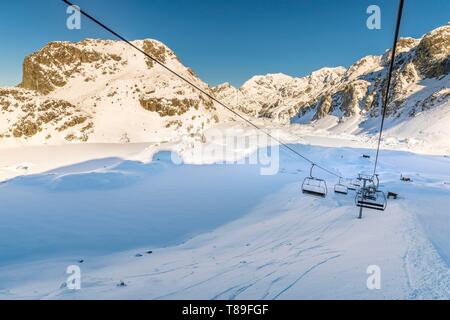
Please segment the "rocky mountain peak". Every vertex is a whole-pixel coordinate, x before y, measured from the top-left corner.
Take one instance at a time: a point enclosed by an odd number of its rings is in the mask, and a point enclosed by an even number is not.
[[[309,82],[311,83],[318,82],[327,83],[325,84],[331,83],[342,77],[345,73],[347,69],[343,67],[337,67],[333,68],[325,67],[311,73],[309,77]]]
[[[427,78],[438,77],[442,75],[450,73],[450,24],[447,24],[428,33],[423,37],[417,47],[415,63],[422,74]]]
[[[175,130],[182,134],[200,136],[203,129],[216,123],[221,117],[211,99],[195,90],[189,85],[165,70],[154,61],[135,51],[122,41],[87,39],[80,42],[51,42],[38,51],[26,57],[23,64],[23,79],[19,87],[4,92],[0,100],[3,117],[8,120],[0,128],[0,137],[28,141],[35,143],[54,143],[62,141],[145,141],[153,139],[155,135],[172,135]],[[159,41],[150,39],[132,41],[136,46],[205,90],[210,91],[208,85],[201,81],[192,70],[181,63],[173,51]]]

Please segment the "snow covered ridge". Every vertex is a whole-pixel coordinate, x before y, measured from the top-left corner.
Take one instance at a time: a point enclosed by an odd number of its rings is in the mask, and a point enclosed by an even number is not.
[[[347,69],[341,67],[335,68],[324,68],[306,77],[296,78],[281,74],[272,74],[254,77],[249,80],[239,89],[233,87],[228,84],[219,85],[213,89],[220,98],[233,105],[238,104],[240,110],[248,114],[261,117],[267,117],[283,123],[295,122],[306,123],[324,118],[328,115],[336,116],[340,121],[344,121],[353,116],[364,116],[370,118],[376,117],[380,115],[382,99],[386,86],[385,80],[390,58],[390,50],[382,56],[365,56]],[[420,112],[427,108],[421,102],[433,95],[442,97],[439,103],[448,102],[448,93],[442,90],[448,86],[448,79],[444,77],[449,74],[450,68],[449,56],[450,52],[450,25],[445,25],[432,31],[420,39],[405,38],[399,39],[398,50],[395,60],[395,68],[393,82],[395,89],[391,94],[388,115],[394,117],[407,116],[414,112]],[[410,100],[419,91],[428,89],[423,84],[424,79],[433,79],[441,85],[429,91],[421,101],[417,101],[413,109],[409,105]]]
[[[0,121],[0,136],[3,146],[57,144],[72,142],[160,142],[176,140],[181,134],[200,138],[204,129],[220,121],[221,115],[211,99],[192,89],[189,85],[165,71],[151,60],[131,49],[127,44],[117,41],[88,39],[78,43],[64,42],[52,42],[37,52],[25,58],[23,66],[23,80],[17,88],[8,88],[0,89],[0,109],[2,113]],[[194,83],[208,91],[208,86],[195,76],[192,70],[182,65],[174,53],[163,44],[155,40],[140,40],[133,43]]]
[[[8,88],[4,89],[0,89],[0,103],[2,107],[2,116],[0,122],[4,127],[9,125],[10,131],[0,134],[0,138],[12,138],[19,139],[39,135],[45,135],[44,139],[47,140],[54,136],[58,136],[68,141],[76,139],[87,142],[88,134],[92,132],[93,124],[91,120],[91,116],[67,101],[39,95],[34,91],[26,90],[15,88]],[[78,137],[71,133],[66,133],[69,131],[77,131]]]
[[[24,59],[23,79],[17,88],[0,88],[0,146],[56,144],[71,142],[136,142],[175,143],[185,136],[202,141],[206,129],[238,119],[220,106],[121,41],[87,39],[78,43],[64,42],[52,42]],[[385,78],[390,57],[389,50],[382,56],[368,56],[361,59],[347,69],[343,67],[323,68],[306,77],[298,78],[282,74],[273,74],[252,77],[239,90],[226,83],[212,88],[197,77],[193,70],[183,65],[173,51],[159,41],[147,39],[132,42],[137,46],[216,97],[251,118],[264,120],[270,126],[286,126],[287,131],[295,131],[298,124],[334,134],[369,135],[376,133],[385,86]],[[424,144],[435,142],[440,150],[450,150],[450,143],[442,139],[450,135],[449,84],[450,25],[445,25],[430,32],[420,39],[404,38],[399,41],[390,100],[388,108],[387,135],[399,140],[412,139]],[[429,119],[437,120],[430,126]]]

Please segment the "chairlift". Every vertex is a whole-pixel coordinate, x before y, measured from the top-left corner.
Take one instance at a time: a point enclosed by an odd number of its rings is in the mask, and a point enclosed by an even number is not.
[[[347,185],[346,185],[341,182],[342,178],[339,178],[339,182],[334,186],[334,189],[335,193],[344,194],[348,194],[348,189]]]
[[[370,182],[370,183],[374,182],[374,177],[375,176],[364,173],[359,173],[357,179],[357,180],[361,181],[365,180]]]
[[[375,190],[371,191],[368,188],[359,190],[356,196],[355,201],[357,206],[360,207],[378,210],[384,211],[387,205],[387,201],[386,198],[385,193],[379,190]]]
[[[384,192],[378,189],[379,183],[378,175],[374,175],[373,177],[365,177],[361,179],[364,181],[364,186],[360,189],[358,191],[355,198],[355,202],[358,207],[360,207],[378,210],[384,211],[387,205],[387,200],[386,196]]]
[[[375,184],[374,183],[374,179],[373,176],[367,175],[369,174],[359,173],[357,178],[353,179],[352,183],[351,181],[351,186],[352,186],[351,190],[355,190],[359,189],[363,187],[363,182],[366,181],[366,185],[368,185],[367,182],[371,185]]]
[[[356,190],[360,188],[361,186],[361,180],[358,179],[360,178],[355,178],[357,179],[353,179],[348,186],[348,189],[351,190]]]
[[[305,194],[309,195],[322,197],[326,197],[327,193],[327,186],[325,180],[314,177],[312,173],[315,164],[313,164],[310,170],[310,176],[305,178],[302,185],[302,192]]]

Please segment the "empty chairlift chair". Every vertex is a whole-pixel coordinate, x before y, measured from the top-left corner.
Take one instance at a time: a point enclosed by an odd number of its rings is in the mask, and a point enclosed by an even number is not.
[[[374,180],[372,177],[370,180],[366,179],[363,179],[364,185],[357,193],[355,198],[356,206],[360,207],[378,210],[384,211],[387,205],[387,201],[385,193],[378,189],[379,185],[379,181],[376,175]]]
[[[348,189],[351,190],[356,190],[360,188],[361,186],[361,182],[358,178],[351,180],[348,186]]]
[[[325,180],[314,177],[312,173],[313,169],[315,165],[313,164],[310,170],[310,176],[305,178],[302,185],[302,192],[305,194],[320,197],[326,197],[327,193],[327,186]]]
[[[348,189],[347,185],[346,185],[341,182],[342,178],[339,178],[339,182],[335,185],[334,189],[335,193],[344,194],[348,194]]]
[[[365,180],[370,182],[374,182],[373,181],[372,177],[364,174],[359,173],[357,178],[353,179],[349,186],[349,189],[352,190],[359,190],[362,186],[363,188],[363,181]]]

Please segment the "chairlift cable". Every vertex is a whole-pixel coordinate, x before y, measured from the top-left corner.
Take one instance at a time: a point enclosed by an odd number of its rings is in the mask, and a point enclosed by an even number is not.
[[[211,94],[207,92],[191,81],[182,75],[173,70],[160,61],[144,51],[122,36],[80,8],[78,11],[84,16],[101,27],[106,30],[138,51],[154,62],[162,67],[194,88],[232,113],[253,127],[262,132],[288,150],[292,152],[304,160],[326,172],[338,178],[342,178],[340,175],[318,164],[300,153],[268,132],[229,107],[223,103]],[[67,0],[61,0],[65,3],[70,6],[74,7],[74,4]]]
[[[378,162],[380,148],[385,119],[386,115],[390,89],[393,68],[394,66],[395,57],[397,46],[402,15],[403,10],[404,0],[399,0],[399,5],[397,14],[397,18],[395,30],[394,41],[391,54],[391,58],[389,68],[387,82],[387,86],[383,103],[382,110],[382,118],[381,122],[376,155],[373,174],[375,175],[376,173]]]

